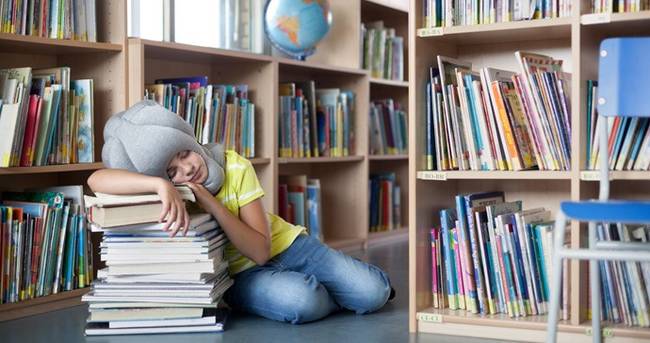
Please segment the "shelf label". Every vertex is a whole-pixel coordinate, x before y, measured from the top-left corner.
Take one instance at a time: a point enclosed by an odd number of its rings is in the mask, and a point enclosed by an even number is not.
[[[422,28],[417,30],[417,36],[420,37],[441,36],[443,35],[443,28],[441,27],[434,27],[432,28]]]
[[[600,179],[600,171],[596,170],[591,170],[589,171],[581,171],[580,175],[580,179],[584,181],[599,181]],[[612,175],[613,174],[609,173],[609,179],[612,180]]]
[[[443,171],[420,171],[422,172],[418,172],[418,178],[424,180],[447,181],[447,173]]]
[[[609,13],[593,13],[595,14],[590,14],[582,15],[581,18],[581,24],[584,25],[589,25],[596,24],[607,23],[611,22],[611,14]]]
[[[610,338],[614,336],[611,328],[603,328],[602,331],[602,336],[600,337],[609,338]],[[593,333],[592,328],[593,327],[589,327],[585,329],[585,334],[588,336],[592,336]]]
[[[443,316],[438,314],[428,313],[417,313],[417,317],[418,321],[428,322],[433,323],[443,323]]]

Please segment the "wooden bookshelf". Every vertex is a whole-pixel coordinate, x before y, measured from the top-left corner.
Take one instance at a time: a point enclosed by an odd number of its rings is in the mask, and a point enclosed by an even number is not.
[[[572,16],[564,18],[430,29],[422,29],[422,0],[411,0],[409,18],[409,78],[410,82],[409,107],[416,110],[409,117],[409,210],[409,328],[411,332],[422,332],[458,336],[470,336],[491,339],[543,342],[546,335],[546,316],[538,316],[513,319],[503,315],[487,316],[473,315],[463,311],[440,310],[432,308],[429,229],[433,225],[439,225],[437,214],[440,209],[455,206],[453,197],[457,194],[494,190],[504,191],[507,200],[522,200],[525,208],[546,207],[555,215],[561,201],[593,199],[598,196],[597,172],[583,170],[586,162],[586,81],[598,79],[598,49],[601,40],[608,37],[650,35],[650,16],[649,12],[591,15],[590,1],[573,1]],[[426,81],[429,66],[436,65],[436,54],[444,55],[471,62],[476,70],[488,66],[519,72],[519,67],[513,54],[516,50],[538,52],[564,60],[563,69],[571,73],[571,122],[572,130],[571,141],[572,169],[568,171],[425,171],[423,153],[424,133],[422,129],[425,99],[422,86]],[[558,342],[591,342],[590,321],[587,321],[588,305],[588,266],[585,262],[570,261],[570,319],[559,324]],[[650,172],[628,171],[612,171],[611,197],[615,199],[646,199],[650,186]],[[637,342],[650,339],[650,329],[632,328],[604,323],[604,342]],[[586,243],[586,226],[571,222],[571,247],[584,247]]]
[[[387,154],[389,155],[369,155],[368,158],[371,161],[408,161],[408,154],[397,154],[393,155]]]
[[[127,104],[127,90],[126,75],[127,69],[126,22],[127,14],[126,1],[96,1],[98,43],[67,40],[61,40],[3,33],[0,34],[0,68],[8,68],[19,67],[46,68],[67,66],[71,68],[71,80],[90,78],[94,79],[94,144],[95,160],[100,161],[103,139],[103,127],[110,116],[124,110]],[[21,190],[49,186],[78,184],[85,185],[89,173],[104,166],[101,162],[83,164],[54,165],[24,168],[18,167],[0,168],[0,190]],[[15,303],[0,304],[0,321],[8,320],[56,310],[81,304],[80,296],[88,292],[88,288],[75,290]]]
[[[397,87],[408,88],[409,84],[408,85],[408,81],[388,80],[389,79],[375,78],[371,77],[370,79],[371,85],[376,86],[382,86]]]
[[[342,157],[324,157],[302,158],[278,158],[278,164],[294,164],[317,163],[333,163],[354,162],[363,161],[365,156],[344,156]]]
[[[368,238],[368,246],[375,245],[391,242],[402,241],[408,240],[408,227],[402,227],[393,230],[377,232],[370,232]]]

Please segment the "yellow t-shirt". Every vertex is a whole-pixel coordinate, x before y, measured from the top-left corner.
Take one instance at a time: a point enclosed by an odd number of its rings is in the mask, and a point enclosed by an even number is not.
[[[264,196],[264,192],[260,185],[252,164],[233,150],[226,150],[225,155],[226,165],[224,183],[215,198],[221,201],[232,214],[239,217],[239,209],[255,200]],[[271,229],[271,257],[278,255],[289,247],[298,235],[307,231],[304,227],[292,225],[276,215],[267,212],[268,221]],[[228,243],[225,248],[225,257],[229,264],[229,271],[232,276],[257,264],[241,254],[232,243]]]

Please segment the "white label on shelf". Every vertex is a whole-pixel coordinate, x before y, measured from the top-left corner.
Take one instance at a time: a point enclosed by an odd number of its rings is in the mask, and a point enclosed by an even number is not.
[[[443,171],[421,171],[417,174],[418,179],[425,180],[446,181],[447,179],[447,173]]]
[[[417,36],[420,37],[441,36],[443,35],[443,28],[441,27],[435,27],[433,28],[422,28],[417,30]]]
[[[581,24],[583,25],[587,25],[604,23],[608,23],[611,21],[611,17],[610,13],[593,13],[595,14],[590,14],[582,15],[581,18]]]
[[[590,170],[588,171],[581,171],[580,175],[580,179],[584,181],[599,181],[600,179],[600,171],[596,170]],[[609,177],[609,179],[612,180],[612,175],[610,172]]]
[[[417,313],[417,317],[418,321],[428,322],[433,323],[443,323],[443,316],[438,314],[428,313]]]
[[[602,336],[600,337],[610,338],[614,336],[611,328],[603,328],[602,331]],[[590,336],[593,334],[592,327],[587,327],[585,330],[585,335]]]

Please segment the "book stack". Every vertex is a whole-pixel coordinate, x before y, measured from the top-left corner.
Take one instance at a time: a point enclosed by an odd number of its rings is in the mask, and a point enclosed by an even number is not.
[[[337,88],[316,89],[314,80],[300,83],[286,83],[280,84],[279,92],[280,98],[279,145],[280,157],[302,158],[319,157],[336,157],[347,156],[353,153],[353,128],[355,108],[355,94],[351,91],[342,90]]]
[[[0,3],[0,24],[1,32],[57,39],[64,39],[97,42],[96,9],[96,0],[17,0],[5,0]]]
[[[223,294],[232,284],[227,271],[228,264],[223,255],[227,238],[213,217],[206,213],[192,214],[187,235],[170,237],[169,233],[161,231],[164,223],[156,223],[162,209],[160,198],[156,195],[120,196],[97,194],[97,198],[85,196],[92,231],[102,233],[100,256],[107,268],[100,269],[90,292],[82,297],[82,301],[88,302],[90,313],[86,330],[86,335],[99,335],[183,332],[205,332],[222,331],[226,313],[217,308]],[[194,196],[188,187],[176,187],[184,200],[195,201]]]
[[[425,89],[427,102],[425,146],[426,169],[431,170],[520,170],[529,169],[552,170],[570,170],[570,139],[571,135],[569,98],[570,76],[561,71],[562,61],[546,56],[517,51],[515,55],[521,69],[521,74],[493,68],[484,68],[477,72],[473,71],[471,63],[442,56],[437,56],[438,66],[430,68],[430,76]]]
[[[93,96],[94,88],[92,79],[78,80],[70,80],[70,68],[66,67],[43,69],[35,69],[25,67],[0,70],[0,140],[0,167],[22,167],[41,166],[53,164],[84,163],[94,162]]]
[[[371,102],[369,113],[370,155],[381,155],[406,154],[408,146],[407,127],[407,119],[406,112],[400,108],[399,104],[391,99],[385,99]]]
[[[620,12],[618,13],[627,12],[637,12],[646,10],[650,10],[650,1],[646,0],[593,0],[593,13],[611,13]]]
[[[599,117],[597,111],[597,81],[587,80],[586,128],[587,132],[586,139],[586,168],[592,170],[598,169],[600,153],[599,149],[600,125],[606,125],[608,134],[608,149],[609,165],[611,170],[639,170],[644,171],[650,169],[650,132],[648,128],[650,122],[649,118],[629,117]]]
[[[279,215],[287,222],[307,228],[310,234],[315,237],[322,239],[322,215],[321,188],[319,179],[311,179],[304,175],[292,175],[288,176],[283,176],[280,182],[278,195],[279,203]]]
[[[372,77],[401,81],[404,79],[404,38],[396,35],[395,29],[384,27],[384,21],[376,21],[369,23],[361,23],[362,62],[363,69],[369,70]]]
[[[399,229],[401,225],[401,187],[397,184],[395,173],[382,173],[384,174],[371,175],[369,181],[369,187],[370,191],[369,200],[369,231],[374,232],[389,231]]]
[[[145,86],[145,98],[155,101],[169,110],[181,116],[193,129],[199,143],[203,144],[212,143],[221,143],[228,149],[234,150],[244,157],[251,158],[255,157],[255,106],[248,98],[248,85],[216,85],[208,84],[208,76],[201,77],[194,77],[170,79],[157,79],[154,84]]]
[[[431,228],[432,283],[433,307],[467,311],[472,313],[489,314],[503,313],[511,317],[520,317],[547,314],[552,272],[551,262],[554,223],[550,221],[551,213],[543,208],[524,210],[521,201],[506,202],[503,192],[487,192],[455,196],[456,208],[440,210],[440,228]],[[569,275],[568,262],[564,259],[561,305],[562,319],[568,319],[569,309]]]
[[[479,0],[475,1],[455,0],[423,0],[424,28],[487,24],[524,20],[566,17],[571,15],[572,0],[527,0],[495,1]]]
[[[599,262],[601,289],[601,312],[603,319],[616,323],[623,323],[628,326],[650,327],[650,263],[610,261],[612,262]],[[601,241],[616,241],[646,243],[650,242],[650,228],[646,226],[633,226],[621,224],[610,224],[606,225],[598,224],[597,229],[597,238]]]
[[[0,303],[12,303],[58,293],[88,286],[93,279],[92,256],[92,245],[88,234],[86,216],[84,212],[82,186],[66,186],[42,189],[23,193],[4,192],[0,204]]]

